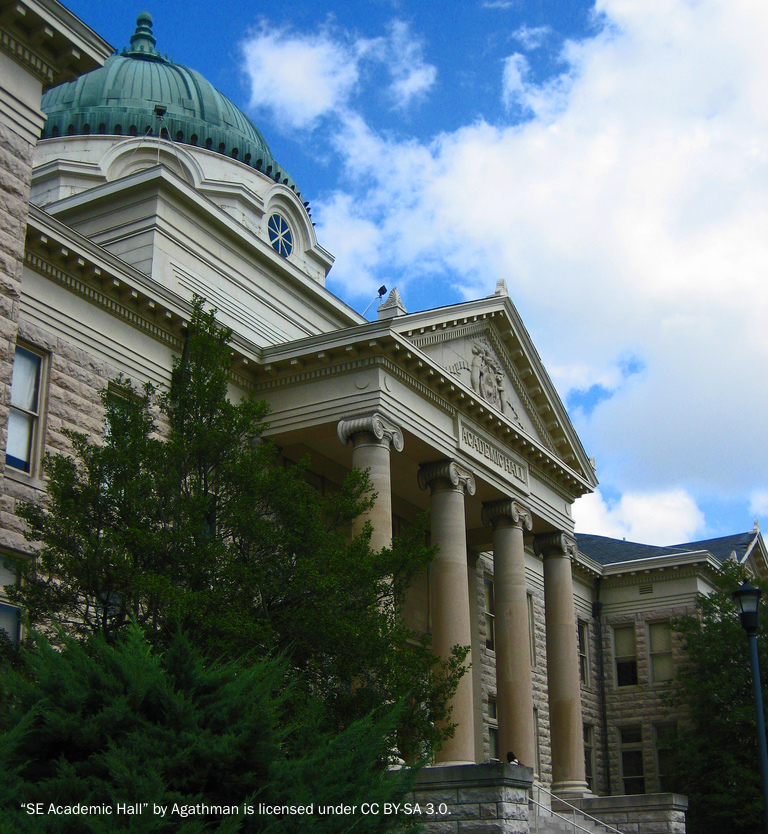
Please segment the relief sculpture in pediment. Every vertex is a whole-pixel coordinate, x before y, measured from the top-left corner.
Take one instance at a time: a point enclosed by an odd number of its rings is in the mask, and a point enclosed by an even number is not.
[[[453,375],[460,376],[462,370],[468,370],[470,385],[477,395],[509,417],[519,423],[521,422],[515,408],[506,395],[506,378],[501,364],[488,344],[483,341],[474,342],[471,349],[472,355],[471,364],[464,360],[453,364],[448,369]]]

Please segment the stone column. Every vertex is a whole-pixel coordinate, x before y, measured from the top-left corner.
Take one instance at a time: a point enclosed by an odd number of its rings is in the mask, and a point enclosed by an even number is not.
[[[372,510],[356,519],[354,532],[358,534],[366,521],[370,521],[373,529],[371,544],[373,550],[378,551],[386,547],[390,547],[392,542],[392,515],[390,457],[390,446],[394,447],[396,451],[402,451],[404,442],[401,430],[379,413],[343,419],[338,423],[337,432],[340,441],[345,444],[351,440],[353,445],[352,460],[353,467],[369,471],[370,481],[376,496]]]
[[[439,549],[431,572],[430,595],[433,648],[437,655],[447,658],[453,645],[471,646],[470,602],[469,598],[464,493],[475,494],[475,484],[473,476],[453,461],[445,460],[421,465],[418,477],[420,487],[431,491],[432,541]],[[466,764],[475,762],[474,739],[473,693],[471,676],[468,672],[462,678],[451,703],[452,713],[449,721],[457,725],[454,736],[446,740],[435,758],[440,764]]]
[[[527,588],[525,572],[524,530],[532,530],[532,516],[528,510],[515,501],[504,500],[484,504],[482,514],[484,524],[493,526],[495,618],[495,636],[499,754],[503,762],[508,751],[513,751],[523,765],[535,767],[536,745],[533,717],[532,675],[530,657]]]
[[[585,776],[583,735],[575,612],[573,598],[572,559],[575,554],[575,542],[565,534],[553,533],[534,537],[535,552],[543,557],[544,569],[547,669],[551,735],[553,792],[566,798],[588,794]]]

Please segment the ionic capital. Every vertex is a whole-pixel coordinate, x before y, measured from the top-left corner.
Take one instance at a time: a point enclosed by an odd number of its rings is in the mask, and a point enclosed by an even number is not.
[[[549,557],[564,557],[573,560],[576,556],[577,549],[576,542],[572,537],[562,532],[555,532],[553,533],[541,534],[534,537],[534,551],[537,556],[541,556],[545,559]]]
[[[446,482],[455,490],[465,492],[470,495],[474,495],[476,490],[475,480],[473,475],[454,461],[447,459],[421,465],[418,473],[418,481],[420,488],[424,490],[428,488],[433,492],[440,482]]]
[[[532,513],[525,507],[516,501],[509,499],[483,503],[481,515],[483,524],[495,528],[503,519],[511,522],[512,526],[519,526],[528,531],[532,530]]]
[[[368,435],[371,440],[379,445],[388,447],[391,445],[398,452],[404,449],[404,441],[401,429],[378,412],[369,414],[356,417],[344,418],[337,424],[337,435],[341,443],[345,445],[359,435]]]

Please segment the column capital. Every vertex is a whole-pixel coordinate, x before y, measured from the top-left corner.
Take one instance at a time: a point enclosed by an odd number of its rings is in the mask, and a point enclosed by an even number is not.
[[[575,559],[577,549],[576,542],[574,538],[563,532],[555,532],[553,533],[541,534],[534,537],[534,551],[536,555],[545,558],[559,556],[568,558],[571,560]]]
[[[340,420],[337,426],[337,435],[341,443],[345,446],[351,438],[354,444],[356,435],[367,435],[378,445],[389,447],[391,445],[398,453],[404,449],[404,439],[401,429],[379,412],[374,412],[369,414],[352,417],[347,417]]]
[[[511,522],[512,526],[519,526],[528,531],[532,531],[532,514],[525,506],[512,499],[504,499],[496,501],[483,503],[481,515],[483,524],[495,528],[503,519]]]
[[[474,495],[476,490],[475,480],[473,475],[454,461],[447,459],[420,465],[418,475],[418,481],[420,488],[424,490],[429,487],[433,493],[438,482],[446,482],[457,491],[465,492],[470,495]]]

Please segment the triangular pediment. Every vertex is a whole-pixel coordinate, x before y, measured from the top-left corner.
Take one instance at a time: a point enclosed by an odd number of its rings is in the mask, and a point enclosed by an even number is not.
[[[451,374],[473,390],[476,395],[538,440],[542,440],[509,374],[509,361],[505,361],[491,342],[488,331],[473,335],[455,338],[424,346],[424,351]]]
[[[497,295],[486,299],[399,317],[393,321],[393,328],[471,392],[473,400],[489,415],[497,414],[532,441],[534,446],[542,447],[593,486],[597,483],[593,466],[587,457],[562,403],[516,310],[506,295]]]

